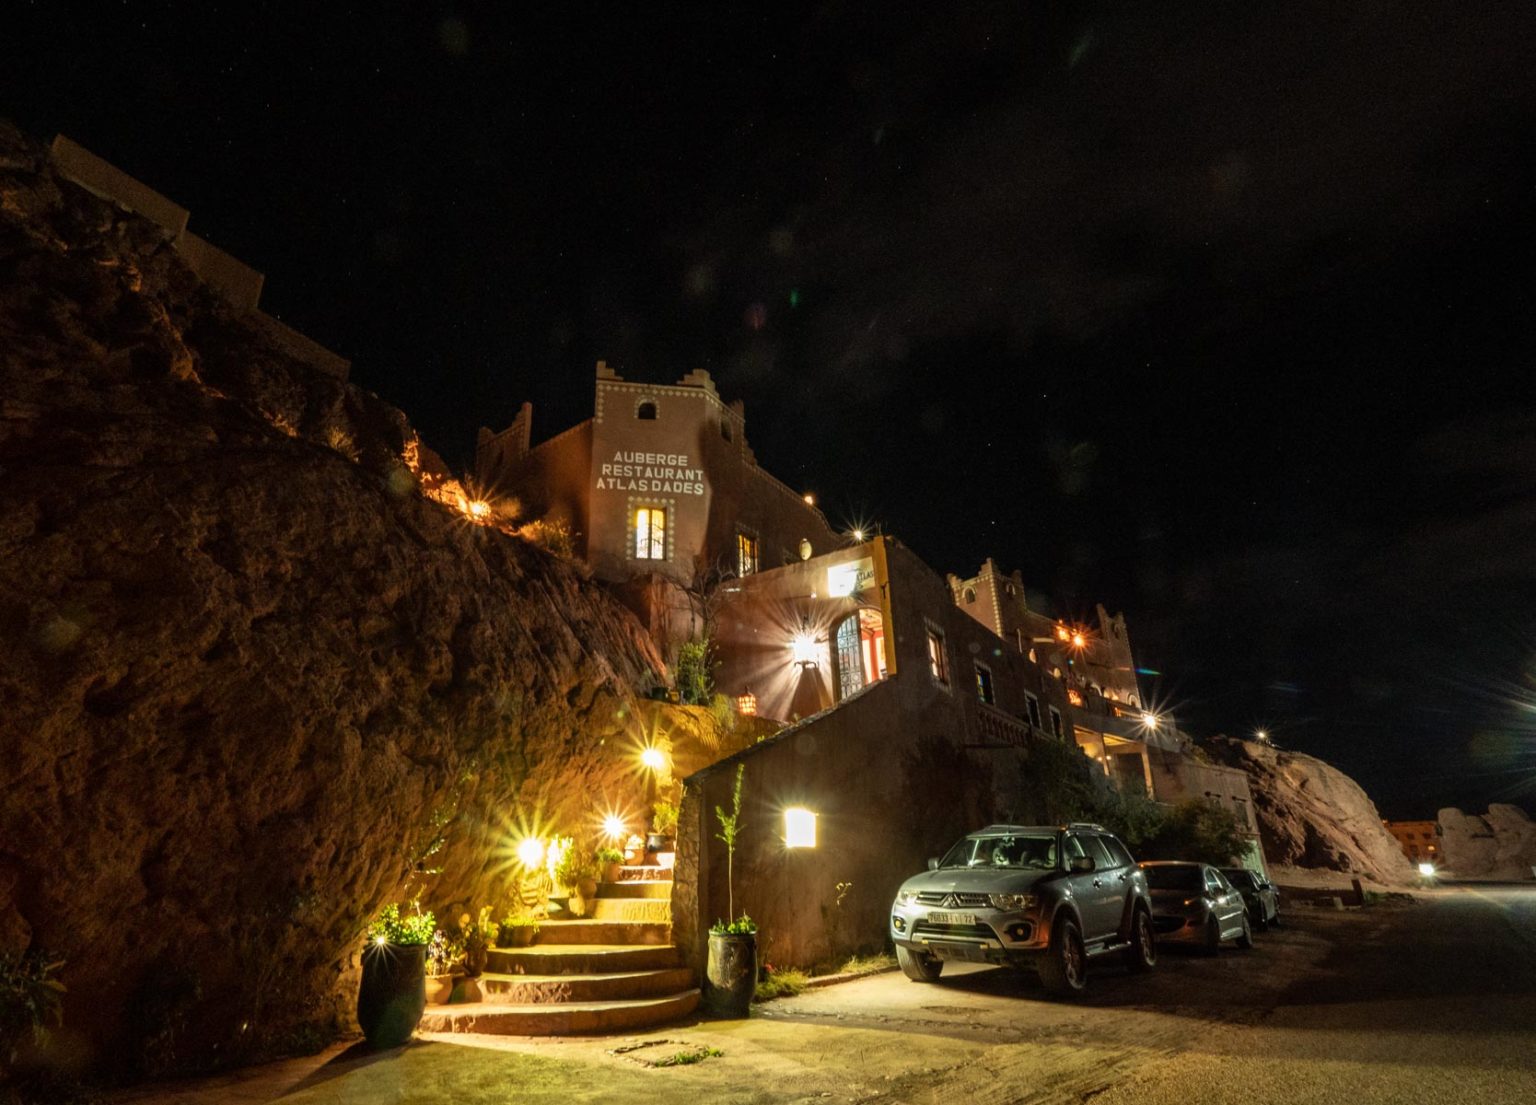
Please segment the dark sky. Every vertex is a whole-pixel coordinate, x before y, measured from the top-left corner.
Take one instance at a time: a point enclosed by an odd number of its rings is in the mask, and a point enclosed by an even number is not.
[[[101,3],[10,4],[0,23],[0,110],[40,139],[65,132],[192,210],[192,229],[268,274],[264,307],[354,360],[353,380],[401,406],[451,463],[467,461],[477,425],[502,426],[530,398],[541,438],[590,414],[592,362],[604,357],[631,378],[668,381],[701,366],[748,406],[748,435],[767,469],[820,495],[834,522],[878,523],[940,570],[969,574],[990,554],[1070,616],[1123,608],[1158,697],[1194,732],[1270,730],[1280,744],[1321,755],[1358,777],[1389,816],[1431,816],[1440,804],[1536,803],[1536,388],[1532,383],[1536,132],[1536,13],[1531,6],[1333,1],[1315,4],[579,4]]]

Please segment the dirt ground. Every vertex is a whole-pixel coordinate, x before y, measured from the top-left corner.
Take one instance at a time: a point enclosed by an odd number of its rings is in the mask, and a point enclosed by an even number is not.
[[[1291,908],[1284,928],[1260,935],[1254,951],[1225,950],[1213,959],[1166,950],[1150,976],[1132,976],[1115,964],[1096,969],[1086,998],[1068,1003],[1047,1000],[1034,980],[1000,969],[951,968],[936,985],[913,984],[895,971],[761,1005],[745,1022],[689,1022],[633,1038],[538,1040],[454,1036],[429,1038],[387,1055],[371,1055],[354,1046],[221,1079],[141,1091],[118,1100],[188,1105],[282,1101],[296,1105],[339,1103],[623,1102],[762,1105],[800,1102],[1003,1103],[1250,1102],[1536,1102],[1536,887],[1483,887],[1442,890],[1356,912]],[[657,1058],[716,1050],[692,1065],[652,1066]]]

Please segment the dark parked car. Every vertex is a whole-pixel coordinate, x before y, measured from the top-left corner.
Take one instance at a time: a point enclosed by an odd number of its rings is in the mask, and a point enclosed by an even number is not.
[[[1153,921],[1159,941],[1193,944],[1213,955],[1223,940],[1233,939],[1241,949],[1253,947],[1252,932],[1241,896],[1215,867],[1195,862],[1155,861],[1142,863],[1153,905]]]
[[[1267,930],[1270,925],[1279,925],[1278,892],[1275,886],[1262,874],[1243,868],[1221,868],[1222,873],[1243,898],[1251,926],[1261,931]]]
[[[1122,843],[1098,826],[1078,823],[1062,826],[993,825],[964,837],[941,858],[929,860],[929,871],[906,880],[891,909],[890,932],[902,970],[915,982],[937,981],[947,960],[1004,964],[1035,970],[1050,993],[1074,994],[1085,989],[1087,960],[1112,953],[1121,954],[1132,970],[1147,971],[1156,963],[1152,911],[1145,878]]]

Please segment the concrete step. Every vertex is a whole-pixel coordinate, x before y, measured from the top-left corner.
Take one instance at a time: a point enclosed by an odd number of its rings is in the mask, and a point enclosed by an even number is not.
[[[430,1006],[421,1019],[420,1030],[424,1032],[543,1036],[583,1033],[614,1033],[652,1026],[686,1016],[696,1010],[700,994],[697,988],[662,996],[635,1000],[603,1001],[568,1004],[510,1004],[482,1003],[453,1006]]]
[[[483,974],[478,981],[486,1003],[503,1004],[589,1003],[601,1001],[632,1000],[659,997],[684,991],[694,986],[693,972],[684,966],[665,969],[594,974]]]
[[[620,867],[620,882],[665,880],[670,882],[673,877],[673,868],[656,865],[635,865]]]
[[[650,879],[644,880],[637,879],[610,883],[606,882],[599,885],[597,900],[608,898],[647,898],[670,899],[673,884],[671,880]]]
[[[671,925],[671,906],[669,900],[652,898],[620,898],[608,899],[598,898],[592,903],[592,919],[600,921],[633,922]]]
[[[679,966],[678,950],[670,945],[637,946],[627,945],[560,944],[548,943],[526,948],[509,949],[493,948],[488,953],[487,970],[497,974],[542,975],[573,975],[669,969]]]
[[[541,921],[534,947],[546,944],[652,945],[667,944],[670,940],[670,915],[664,923],[597,919],[551,920]]]

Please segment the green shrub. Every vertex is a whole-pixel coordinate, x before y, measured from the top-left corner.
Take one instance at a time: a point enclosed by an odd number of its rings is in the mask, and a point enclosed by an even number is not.
[[[34,950],[19,956],[0,956],[0,1073],[15,1062],[18,1052],[27,1042],[40,1047],[46,1042],[49,1028],[62,1025],[61,997],[66,987],[55,977],[66,961]]]
[[[691,639],[680,645],[674,675],[674,683],[683,705],[709,705],[713,699],[712,646],[708,638],[699,637]]]
[[[412,902],[412,913],[402,916],[399,906],[393,903],[384,907],[367,929],[367,936],[370,942],[409,945],[430,943],[436,931],[435,917],[431,912],[421,912],[419,902]]]
[[[616,847],[601,847],[594,854],[594,858],[599,865],[623,863],[624,853]]]
[[[754,995],[754,1001],[760,1002],[783,996],[795,996],[807,988],[811,977],[802,971],[794,969],[786,969],[778,971],[769,971],[757,984]]]
[[[676,829],[678,818],[678,807],[669,801],[661,800],[654,803],[653,810],[653,830],[656,834],[666,837],[670,837]]]

